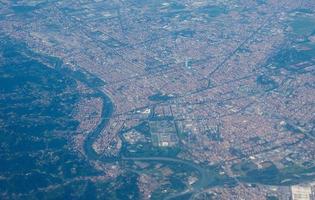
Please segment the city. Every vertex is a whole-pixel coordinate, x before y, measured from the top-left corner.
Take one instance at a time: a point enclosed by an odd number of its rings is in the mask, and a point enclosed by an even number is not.
[[[21,1],[1,0],[0,5],[0,34],[16,41],[21,41],[34,52],[60,59],[62,63],[59,68],[71,71],[76,82],[76,90],[80,92],[80,98],[72,114],[79,123],[75,134],[67,136],[68,148],[90,163],[102,175],[78,176],[73,179],[90,180],[94,183],[115,181],[122,175],[130,171],[136,176],[133,186],[139,189],[141,199],[174,199],[180,197],[187,199],[288,199],[315,199],[315,128],[314,124],[315,102],[314,72],[315,66],[315,3],[311,1],[295,0],[260,0],[254,1],[232,0],[162,1],[118,0],[110,1],[90,0],[49,1],[45,0]],[[37,56],[32,58],[54,69],[50,62]],[[16,199],[5,192],[0,189],[0,199]],[[48,186],[38,191],[55,192],[54,187]],[[108,106],[110,101],[113,107],[107,115]],[[130,199],[138,199],[133,194],[129,194]],[[6,175],[0,174],[0,179],[6,179]],[[109,199],[124,199],[117,196]],[[4,60],[1,53],[0,64]],[[116,184],[105,188],[115,188]]]

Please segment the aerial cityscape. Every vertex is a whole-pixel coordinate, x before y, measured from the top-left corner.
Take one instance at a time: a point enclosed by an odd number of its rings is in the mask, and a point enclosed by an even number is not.
[[[315,0],[81,0],[0,0],[0,199],[48,199],[165,200],[315,200]]]

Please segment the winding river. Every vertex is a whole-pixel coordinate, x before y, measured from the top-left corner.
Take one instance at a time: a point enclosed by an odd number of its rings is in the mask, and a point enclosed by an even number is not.
[[[185,194],[199,191],[205,188],[207,184],[207,180],[209,180],[209,174],[206,169],[203,168],[197,164],[184,160],[176,158],[166,157],[126,157],[120,154],[119,156],[115,157],[104,157],[96,153],[92,146],[93,144],[100,135],[103,129],[105,129],[108,124],[111,117],[114,111],[114,106],[110,98],[105,94],[101,91],[95,87],[92,88],[97,91],[103,100],[103,106],[101,120],[99,124],[87,137],[84,142],[84,149],[87,156],[89,160],[98,160],[109,163],[110,162],[125,160],[140,161],[145,161],[149,162],[152,161],[164,163],[175,163],[185,165],[197,171],[199,175],[198,181],[194,185],[192,189],[188,189],[177,194],[172,195],[166,199],[171,199]]]

